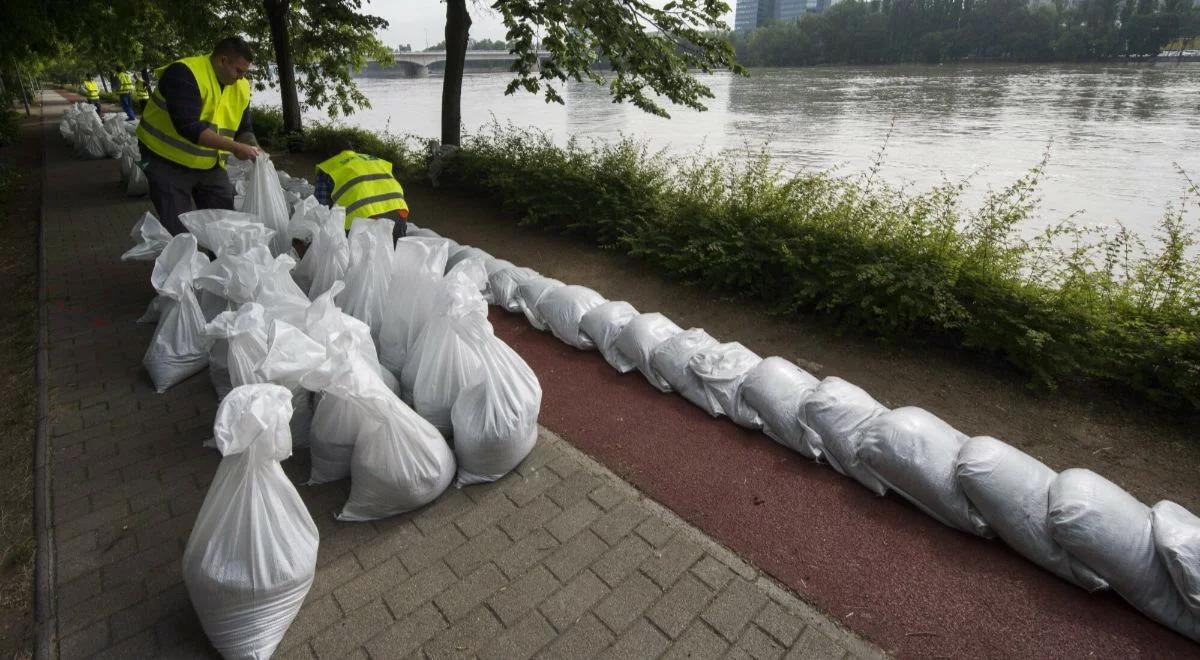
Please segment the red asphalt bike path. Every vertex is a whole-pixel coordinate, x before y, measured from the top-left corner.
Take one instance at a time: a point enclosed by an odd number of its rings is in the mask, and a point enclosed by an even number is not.
[[[522,317],[491,308],[490,318],[498,335],[512,346],[534,369],[544,390],[540,422],[631,483],[889,653],[903,657],[1131,658],[1136,657],[1200,658],[1200,646],[1139,613],[1113,593],[1090,594],[1037,567],[997,540],[984,540],[947,528],[892,494],[881,499],[827,466],[812,462],[771,441],[764,433],[741,429],[724,418],[714,419],[676,394],[658,393],[639,373],[619,374],[596,352],[579,351],[532,327]]]

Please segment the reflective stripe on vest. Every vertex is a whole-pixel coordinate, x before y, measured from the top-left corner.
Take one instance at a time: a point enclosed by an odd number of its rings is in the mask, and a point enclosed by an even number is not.
[[[132,94],[134,90],[134,86],[132,78],[127,72],[121,72],[118,74],[119,90],[119,94]]]
[[[149,100],[138,128],[138,138],[151,150],[166,159],[192,169],[209,169],[216,165],[223,165],[229,154],[193,143],[176,132],[159,89],[149,95]],[[221,87],[208,55],[202,55],[177,61],[188,67],[195,78],[201,95],[202,105],[200,120],[209,128],[226,137],[234,137],[249,103],[250,91],[248,83],[244,80]]]
[[[347,150],[317,165],[317,170],[329,176],[333,181],[332,203],[344,206],[346,210],[346,228],[350,227],[354,218],[363,217],[374,217],[393,211],[408,211],[402,187],[392,175],[392,164],[385,160]]]

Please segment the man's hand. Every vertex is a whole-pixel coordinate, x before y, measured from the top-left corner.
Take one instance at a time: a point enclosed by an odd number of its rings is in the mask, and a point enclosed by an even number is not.
[[[248,160],[255,161],[259,155],[260,151],[257,147],[241,143],[234,142],[231,152],[237,159],[244,161]]]

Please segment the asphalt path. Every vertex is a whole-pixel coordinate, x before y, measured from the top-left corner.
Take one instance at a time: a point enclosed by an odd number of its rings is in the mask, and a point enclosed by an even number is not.
[[[543,389],[541,423],[861,635],[900,657],[1132,658],[1137,657],[1200,658],[1200,646],[1145,617],[1112,593],[1090,594],[1036,567],[998,541],[983,540],[945,527],[893,495],[877,498],[854,482],[771,441],[765,434],[742,429],[724,419],[714,419],[678,395],[658,393],[639,373],[619,374],[595,352],[579,351],[530,326],[521,314],[512,315],[492,306],[490,316],[498,336],[510,344],[535,370]]]

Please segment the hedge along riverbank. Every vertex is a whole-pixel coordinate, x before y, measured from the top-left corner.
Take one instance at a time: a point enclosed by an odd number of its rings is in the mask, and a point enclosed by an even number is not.
[[[600,246],[644,258],[668,275],[724,295],[759,299],[781,314],[820,313],[851,330],[891,340],[948,343],[1002,357],[1047,389],[1067,381],[1094,381],[1136,394],[1161,406],[1189,412],[1200,409],[1200,266],[1195,258],[1195,218],[1200,196],[1193,185],[1167,208],[1150,245],[1118,226],[1104,231],[1083,229],[1067,221],[1032,240],[1021,240],[1019,228],[1037,209],[1036,191],[1045,161],[1006,189],[990,195],[978,209],[967,209],[960,200],[967,182],[950,183],[921,194],[904,193],[877,180],[876,167],[857,177],[826,172],[782,173],[765,153],[749,160],[669,157],[634,141],[557,146],[543,133],[496,126],[468,138],[439,174],[441,186],[489,196],[527,224],[584,238]],[[323,157],[346,147],[372,153],[396,162],[411,176],[424,176],[429,148],[413,141],[358,129],[318,125],[288,145]],[[255,114],[256,132],[267,125],[269,112]]]

